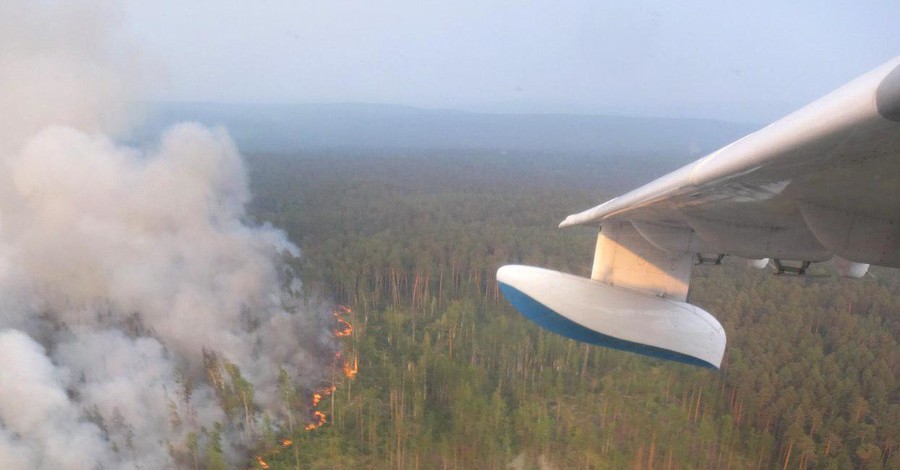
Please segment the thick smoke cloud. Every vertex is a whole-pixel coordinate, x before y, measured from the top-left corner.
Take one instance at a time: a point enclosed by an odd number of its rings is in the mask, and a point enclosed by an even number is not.
[[[248,224],[244,207],[250,198],[246,173],[240,156],[225,131],[186,123],[167,130],[156,147],[141,150],[117,144],[113,137],[127,126],[127,104],[137,96],[134,56],[114,33],[115,10],[104,2],[44,2],[0,0],[0,185],[0,468],[168,468],[194,457],[187,441],[221,422],[226,458],[238,459],[263,415],[278,421],[278,377],[282,369],[299,382],[310,384],[320,379],[329,349],[313,307],[296,299],[300,281],[292,277],[285,260],[299,253],[277,228]],[[222,404],[224,382],[240,380],[227,369],[232,363],[253,387],[252,415],[235,421]]]
[[[0,431],[0,460],[5,468],[42,468],[54,466],[73,468],[91,468],[99,461],[109,459],[108,448],[97,426],[81,419],[79,410],[69,399],[64,388],[64,373],[56,368],[44,353],[43,348],[24,333],[14,330],[0,331],[0,356],[3,360],[3,366],[0,371],[0,418],[5,425]]]

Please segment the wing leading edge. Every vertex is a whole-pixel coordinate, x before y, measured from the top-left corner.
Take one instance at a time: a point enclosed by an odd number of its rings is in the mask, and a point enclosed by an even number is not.
[[[900,56],[820,99],[774,123],[657,180],[586,211],[567,217],[559,226],[600,225],[591,279],[554,276],[528,267],[505,267],[498,271],[498,282],[514,306],[545,328],[582,341],[690,363],[719,366],[725,345],[724,333],[713,317],[684,301],[692,263],[718,262],[726,254],[755,260],[756,267],[765,267],[769,257],[780,273],[804,274],[809,264],[834,258],[845,276],[862,277],[870,264],[900,268]],[[663,305],[633,297],[663,299]],[[562,291],[575,299],[559,300]],[[701,323],[707,327],[684,328]]]

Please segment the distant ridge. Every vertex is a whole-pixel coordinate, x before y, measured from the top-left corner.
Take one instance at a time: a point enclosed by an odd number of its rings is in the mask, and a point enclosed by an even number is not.
[[[225,126],[244,152],[285,153],[301,150],[346,149],[379,152],[395,149],[416,150],[491,150],[513,152],[576,154],[618,154],[652,156],[670,155],[674,157],[701,156],[754,130],[757,126],[715,120],[566,114],[495,114],[423,109],[403,106],[375,104],[236,104],[172,102],[153,104],[147,123],[137,134],[138,140],[152,137],[172,123],[186,121]]]

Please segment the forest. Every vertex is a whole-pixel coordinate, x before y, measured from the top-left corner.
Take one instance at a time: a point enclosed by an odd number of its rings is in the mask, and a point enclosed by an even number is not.
[[[602,161],[548,154],[437,151],[335,152],[249,155],[248,162],[254,196],[250,212],[256,221],[282,227],[303,252],[295,267],[309,293],[324,293],[336,306],[333,327],[341,348],[332,381],[319,390],[300,389],[283,375],[280,389],[290,423],[280,427],[267,423],[254,436],[248,468],[504,469],[509,468],[603,469],[745,469],[900,469],[900,276],[896,270],[875,268],[862,280],[840,280],[827,263],[815,267],[814,276],[789,278],[747,268],[741,260],[727,258],[721,266],[695,266],[690,300],[715,315],[725,327],[729,342],[721,370],[713,371],[578,343],[541,330],[512,309],[499,292],[493,273],[503,264],[522,262],[588,276],[596,232],[590,228],[556,229],[563,216],[590,207],[646,176],[651,160]],[[232,382],[230,416],[241,419],[240,407],[252,406],[252,389],[242,391],[239,371]],[[204,467],[216,468],[215,430],[208,431]],[[227,364],[209,368],[228,374]],[[655,165],[650,171],[662,173],[670,169]]]

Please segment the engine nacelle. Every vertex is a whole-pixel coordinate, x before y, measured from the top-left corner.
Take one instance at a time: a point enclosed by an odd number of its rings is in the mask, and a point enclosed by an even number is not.
[[[833,259],[833,264],[837,269],[841,277],[856,279],[862,278],[868,271],[870,265],[865,263],[860,263],[851,261],[835,256]]]

